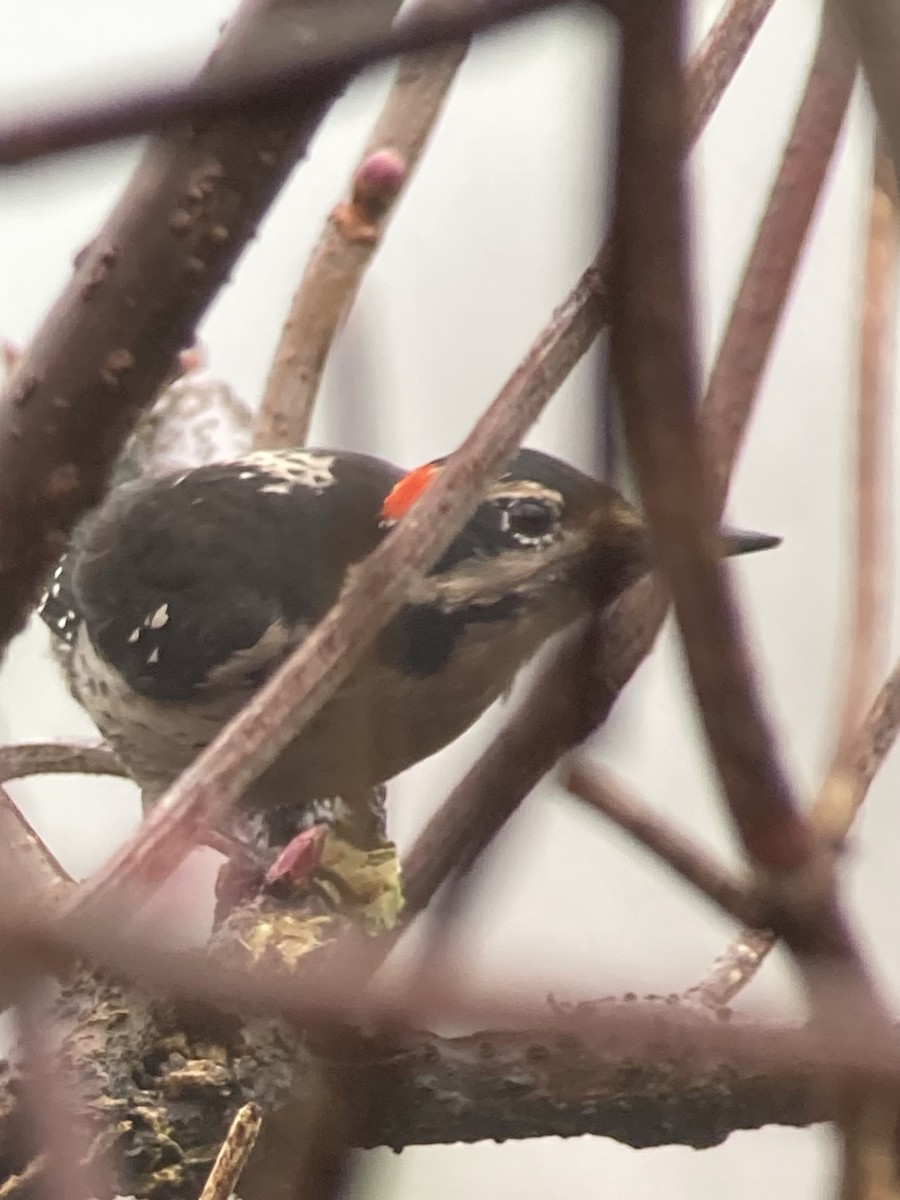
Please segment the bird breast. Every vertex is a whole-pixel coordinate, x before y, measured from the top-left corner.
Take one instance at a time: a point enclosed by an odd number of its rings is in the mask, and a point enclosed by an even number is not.
[[[464,623],[441,664],[429,673],[413,673],[387,660],[377,645],[368,652],[338,691],[248,792],[244,800],[249,806],[304,805],[315,799],[357,796],[431,755],[459,736],[510,686],[519,668],[551,633],[578,614],[575,608],[565,614],[558,606],[551,611],[529,610],[504,622]],[[72,656],[73,683],[80,700],[146,796],[154,799],[188,766],[253,694],[253,685],[215,689],[186,701],[161,701],[138,694],[96,650],[82,626]]]

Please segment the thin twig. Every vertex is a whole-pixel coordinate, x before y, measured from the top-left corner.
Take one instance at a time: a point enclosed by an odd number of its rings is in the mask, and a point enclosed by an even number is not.
[[[847,745],[839,763],[833,767],[811,810],[810,821],[831,844],[837,846],[844,840],[875,776],[895,743],[900,726],[900,661],[882,686],[859,730]],[[713,1009],[722,1009],[753,979],[776,940],[771,931],[748,928],[744,929],[713,964],[706,976],[688,990],[685,996],[696,996]]]
[[[844,840],[876,774],[895,743],[900,725],[900,664],[898,662],[880,689],[864,721],[836,761],[813,805],[812,819],[828,841],[837,846]]]
[[[42,893],[54,892],[61,886],[70,886],[74,882],[53,853],[17,807],[4,788],[0,785],[0,839]]]
[[[184,80],[163,86],[149,85],[123,97],[119,95],[79,106],[74,103],[48,117],[38,113],[0,126],[0,165],[21,163],[49,154],[155,130],[166,130],[189,123],[255,117],[280,118],[298,104],[312,104],[343,88],[357,72],[398,55],[437,49],[555,6],[559,0],[495,0],[489,5],[474,3],[446,12],[409,17],[388,31],[367,12],[367,6],[354,6],[354,30],[333,29],[328,43],[309,46],[296,36],[285,37],[276,19],[267,34],[263,27],[255,42],[252,60],[236,63],[205,81]],[[611,9],[621,0],[604,0],[605,7]]]
[[[129,778],[128,774],[108,745],[97,739],[85,739],[84,741],[16,743],[0,745],[0,784],[24,777],[37,775],[68,774],[108,775]]]
[[[841,0],[844,17],[857,45],[871,95],[892,161],[896,178],[900,182],[900,79],[897,72],[897,63],[900,59],[900,11],[892,0]]]
[[[846,835],[873,774],[863,781],[867,766],[853,761],[860,752],[859,742],[871,718],[862,723],[865,706],[869,703],[886,632],[888,577],[886,519],[885,507],[890,493],[888,457],[890,380],[895,302],[895,274],[898,246],[896,193],[892,166],[879,140],[875,150],[860,329],[860,372],[857,407],[855,558],[853,576],[853,621],[846,683],[833,762],[813,808],[813,818],[822,835],[837,846]]]
[[[886,506],[890,490],[887,446],[890,430],[890,363],[892,354],[895,305],[895,273],[898,244],[896,190],[891,163],[879,140],[875,148],[864,273],[859,346],[859,379],[856,420],[855,513],[856,546],[853,573],[853,619],[846,686],[838,727],[838,754],[857,729],[873,693],[885,635],[888,581]]]
[[[200,1200],[227,1200],[237,1189],[241,1174],[254,1147],[262,1122],[262,1111],[256,1103],[248,1103],[240,1108],[234,1118],[200,1195]]]
[[[406,55],[398,64],[397,75],[353,176],[350,200],[334,207],[315,245],[293,299],[268,376],[256,424],[254,445],[266,448],[301,445],[307,440],[313,409],[325,363],[338,330],[359,289],[365,270],[378,248],[396,203],[409,181],[444,106],[444,101],[469,47],[468,41],[423,54]],[[419,15],[458,8],[458,0],[418,0],[413,9]]]
[[[645,804],[627,793],[619,782],[613,780],[608,772],[602,772],[576,760],[561,781],[567,789],[609,820],[673,869],[677,875],[737,920],[750,925],[758,925],[762,918],[762,910],[752,889],[682,834],[676,827],[656,814]]]
[[[692,143],[706,125],[745,54],[773,5],[774,0],[729,0],[711,28],[697,52],[687,82],[688,142]]]
[[[722,508],[748,410],[755,396],[780,320],[805,240],[844,119],[854,79],[856,63],[832,0],[824,5],[820,35],[798,110],[722,339],[703,400],[703,410],[709,423],[705,441],[715,510]]]
[[[754,977],[777,940],[775,934],[769,930],[758,928],[754,922],[745,926],[713,963],[707,972],[700,980],[685,991],[684,999],[696,1001],[711,1011],[724,1012],[735,997]]]

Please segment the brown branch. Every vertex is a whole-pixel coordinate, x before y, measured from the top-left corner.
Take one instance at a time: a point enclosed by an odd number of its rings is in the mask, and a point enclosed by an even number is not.
[[[166,1103],[177,1085],[203,1087],[204,1128],[228,1122],[234,1106],[255,1098],[269,1110],[273,1094],[300,1088],[301,1105],[308,1101],[309,1049],[335,1065],[335,1080],[354,1094],[379,1096],[351,1127],[353,1145],[401,1145],[422,1141],[604,1133],[637,1145],[675,1141],[713,1145],[730,1129],[765,1121],[821,1119],[830,1116],[815,1081],[840,1069],[885,1084],[900,1078],[900,1041],[891,1033],[862,1022],[838,1043],[814,1026],[800,1030],[712,1021],[660,997],[656,1002],[589,1002],[562,1010],[537,998],[465,993],[463,980],[426,982],[402,977],[380,982],[366,994],[358,976],[336,974],[327,960],[322,971],[278,974],[257,957],[243,970],[229,969],[205,952],[168,953],[114,922],[70,921],[68,931],[37,922],[29,911],[16,930],[4,914],[5,955],[28,949],[36,965],[77,957],[105,961],[118,982],[133,976],[147,981],[153,996],[165,995],[159,1033],[147,1029],[148,1000],[117,985],[99,1004],[87,992],[79,1003],[92,1056],[92,1100],[103,1129],[111,1124],[131,1147],[127,1107],[135,1085],[125,1044],[152,1054],[158,1040],[163,1050],[159,1067],[147,1069],[161,1081],[167,1131],[188,1157],[199,1131],[180,1124],[197,1105]],[[192,999],[195,1016],[176,1045],[180,1066],[166,1079],[167,1054],[171,1053],[172,1003]],[[402,1029],[430,1019],[482,1029],[470,1038],[449,1040]],[[223,1021],[195,1007],[197,1001],[231,1013],[283,1015],[290,1024]],[[247,1066],[253,1037],[271,1044],[276,1081]],[[335,1039],[335,1023],[392,1028],[396,1032],[369,1039],[350,1032]],[[123,1074],[131,1081],[112,1107],[105,1082]],[[0,1164],[10,1150],[5,1114],[0,1111]],[[278,1049],[298,1021],[305,1028],[301,1053],[293,1035]],[[69,989],[62,1004],[71,1023],[76,999]],[[759,1095],[758,1116],[742,1118],[753,1095]],[[112,1022],[116,1037],[103,1037],[104,1022]],[[661,1097],[674,1108],[662,1121]],[[245,1181],[251,1196],[270,1194]],[[148,1092],[140,1090],[136,1102],[146,1104]],[[509,1103],[517,1089],[521,1103]]]
[[[862,724],[834,764],[812,809],[812,819],[832,844],[839,845],[846,836],[876,774],[895,743],[900,725],[900,663],[898,663],[883,684]]]
[[[618,695],[652,647],[668,604],[659,586],[646,579],[637,584],[607,612],[594,618],[583,632],[571,636],[552,664],[542,672],[521,708],[447,798],[415,842],[403,864],[404,892],[409,916],[423,909],[456,866],[465,871],[560,755],[584,739],[606,719]],[[686,86],[694,98],[687,122],[689,142],[694,142],[766,15],[767,6],[731,0],[698,55],[691,62]],[[568,342],[567,374],[609,320],[608,270],[612,244],[609,239],[506,386],[546,368],[542,365],[545,344]]]
[[[877,160],[871,203],[861,339],[857,469],[858,527],[855,616],[850,669],[835,758],[809,816],[818,833],[836,846],[843,840],[877,770],[892,744],[900,717],[900,702],[895,713],[889,680],[863,726],[856,732],[859,712],[869,691],[884,583],[884,529],[878,510],[882,491],[886,353],[887,323],[896,246],[893,187],[885,178],[882,160]],[[840,107],[849,97],[850,62],[840,58],[841,30],[830,21],[826,10],[819,44],[794,127],[732,317],[707,396],[709,405],[727,408],[728,393],[716,387],[734,386],[743,369],[744,388],[755,389],[763,363],[740,365],[744,347],[763,348],[753,332],[761,298],[779,295],[783,306],[791,273],[784,268],[796,261],[840,124]],[[714,1008],[724,1007],[756,974],[775,942],[772,932],[747,927],[715,963],[708,975],[689,991]],[[786,254],[780,231],[785,207],[794,217],[794,252]],[[821,136],[823,110],[830,118],[831,148],[812,139]]]
[[[695,427],[691,297],[686,248],[686,206],[676,151],[679,80],[677,61],[683,6],[674,0],[658,12],[655,3],[636,4],[624,26],[617,213],[616,296],[619,308],[613,325],[612,356],[619,380],[626,436],[662,565],[670,582],[692,680],[730,811],[750,862],[762,870],[769,921],[796,956],[817,1021],[824,1033],[838,1041],[860,1020],[883,1030],[887,1023],[837,903],[831,860],[800,813],[776,756],[775,746],[756,695],[733,603],[713,558],[714,530],[699,436]]]
[[[713,963],[708,971],[700,980],[685,991],[684,999],[696,1001],[713,1012],[725,1012],[733,999],[754,977],[777,940],[773,931],[759,928],[754,923],[746,926]]]
[[[715,512],[722,509],[749,408],[756,394],[845,115],[855,75],[855,60],[832,0],[826,0],[819,39],[791,133],[750,254],[706,390],[702,408],[708,425],[705,438]]]
[[[617,311],[612,330],[612,360],[619,386],[626,439],[662,568],[672,587],[674,606],[706,732],[736,827],[752,862],[777,871],[791,870],[809,861],[813,841],[794,801],[752,682],[752,669],[741,637],[735,605],[715,552],[714,511],[706,485],[704,464],[695,425],[696,368],[693,346],[693,316],[687,264],[687,227],[677,151],[681,92],[677,56],[679,37],[673,3],[662,5],[665,21],[641,3],[622,27],[626,66],[622,86],[613,296]]]
[[[549,1006],[543,996],[523,996],[521,991],[468,991],[464,978],[443,978],[433,983],[398,972],[361,987],[372,965],[363,943],[352,970],[343,962],[317,960],[310,971],[297,964],[291,972],[271,968],[263,959],[238,967],[204,950],[171,951],[160,946],[158,940],[123,927],[119,914],[90,921],[78,914],[61,924],[41,917],[38,905],[12,905],[0,912],[0,932],[7,952],[30,955],[36,969],[57,971],[79,958],[97,964],[117,978],[145,985],[176,1003],[187,1001],[242,1016],[280,1016],[320,1035],[312,1044],[333,1046],[335,1027],[405,1029],[421,1028],[422,1022],[485,1028],[530,1029],[533,1037],[556,1038],[564,1034],[606,1039],[622,1059],[653,1059],[656,1039],[663,1038],[680,1054],[728,1055],[762,1071],[858,1072],[875,1083],[900,1081],[900,1039],[890,1027],[861,1021],[848,1026],[845,1037],[836,1040],[817,1022],[773,1045],[773,1028],[760,1013],[748,1012],[745,1024],[715,1021],[669,999],[586,1001],[564,1011]],[[851,1010],[859,994],[859,982],[846,971],[834,972],[834,1000]]]
[[[245,119],[177,131],[152,141],[127,190],[95,239],[80,255],[73,276],[15,368],[0,411],[0,647],[21,628],[45,576],[64,548],[73,525],[102,496],[111,468],[137,418],[169,374],[179,351],[194,340],[194,327],[295,163],[302,156],[332,94],[319,91],[311,102],[295,101],[283,119],[252,123]],[[241,63],[265,13],[284,0],[246,0],[243,10],[229,25],[201,79],[217,86]],[[310,0],[292,0],[295,15],[303,14]]]
[[[252,61],[230,64],[213,78],[141,88],[124,97],[120,95],[80,106],[74,103],[48,117],[38,113],[0,126],[0,164],[13,164],[107,140],[177,127],[189,122],[282,117],[298,105],[317,106],[324,96],[341,90],[357,72],[397,55],[433,50],[555,6],[559,0],[495,0],[490,6],[473,3],[457,10],[409,17],[387,32],[361,5],[354,8],[354,30],[333,29],[326,45],[306,45],[294,26],[288,38],[275,22],[256,36]],[[604,0],[604,7],[613,10],[621,0]]]
[[[646,804],[627,794],[622,785],[608,774],[577,761],[566,773],[563,782],[567,789],[665,863],[682,879],[735,919],[751,926],[759,924],[763,918],[763,911],[753,890],[745,883],[737,879],[669,822],[658,816]]]
[[[873,688],[873,680],[885,635],[887,579],[885,513],[888,467],[885,448],[889,432],[889,388],[895,292],[894,279],[898,247],[896,193],[891,165],[880,144],[876,146],[870,206],[860,334],[860,375],[857,408],[856,487],[856,542],[853,578],[854,602],[848,669],[834,760],[813,808],[812,817],[823,836],[837,847],[847,834],[879,761],[873,754],[866,731],[873,716],[860,723]],[[886,748],[892,740],[889,727]]]
[[[36,887],[43,894],[48,894],[63,886],[68,886],[73,883],[72,879],[46,844],[23,815],[4,788],[0,785],[0,841],[8,849],[14,860],[20,864],[26,876],[34,881]]]
[[[844,17],[857,45],[871,95],[893,164],[896,179],[900,179],[900,83],[895,66],[900,59],[900,13],[891,0],[843,0],[842,7]]]
[[[806,1126],[834,1115],[824,1092],[807,1072],[782,1068],[770,1073],[722,1055],[710,1055],[700,1036],[690,1050],[669,1042],[664,1021],[653,1038],[654,1056],[636,1060],[612,1040],[583,1033],[547,1037],[538,1030],[484,1031],[465,1038],[444,1039],[431,1034],[407,1035],[381,1056],[376,1048],[349,1072],[351,1087],[357,1076],[377,1082],[385,1102],[371,1113],[357,1140],[365,1147],[487,1141],[542,1137],[604,1136],[636,1148],[678,1144],[700,1149],[720,1144],[733,1132],[770,1124]],[[770,1047],[777,1056],[782,1034],[772,1029]]]
[[[243,1170],[256,1142],[262,1121],[262,1112],[258,1105],[249,1103],[242,1106],[236,1114],[200,1196],[200,1200],[226,1200],[235,1193]]]
[[[889,487],[886,445],[890,430],[890,371],[895,305],[895,270],[898,250],[896,192],[892,166],[879,141],[874,153],[860,327],[860,355],[856,423],[855,493],[856,505],[856,541],[853,574],[853,618],[845,692],[838,727],[838,754],[855,732],[873,693],[884,637],[888,603],[886,505]]]
[[[468,50],[468,41],[430,53],[405,56],[398,65],[397,75],[354,174],[350,200],[337,205],[330,214],[309,259],[291,305],[268,377],[256,424],[255,445],[265,447],[303,445],[307,439],[313,410],[325,363],[341,323],[353,302],[367,267],[378,248],[397,201],[411,177],[440,114],[448,92]],[[455,10],[459,0],[418,0],[412,10],[419,14]]]
[[[732,595],[714,557],[714,501],[709,492],[694,412],[695,372],[685,195],[677,163],[678,55],[685,6],[678,0],[660,7],[651,1],[636,4],[623,24],[623,63],[619,110],[619,161],[617,194],[616,314],[612,328],[612,362],[617,371],[626,439],[672,596],[698,705],[731,815],[751,864],[760,869],[770,926],[782,935],[798,961],[818,1026],[837,1041],[850,1025],[861,1020],[886,1029],[887,1021],[838,905],[829,853],[800,813],[755,689]],[[862,1174],[868,1145],[845,1127],[846,1179]],[[861,1092],[856,1085],[841,1098],[857,1100],[860,1115],[881,1114],[885,1099],[880,1089]],[[833,995],[835,965],[857,987],[849,1009]],[[822,24],[836,43],[841,40],[827,0]],[[892,1183],[885,1194],[897,1196],[893,1148],[889,1141]],[[833,53],[844,63],[848,53],[835,43]],[[889,1106],[896,1123],[896,1100]]]
[[[102,741],[85,739],[84,741],[15,743],[0,746],[0,784],[24,777],[36,775],[65,774],[107,775],[129,778],[128,774],[109,747]]]
[[[900,663],[898,663],[879,691],[865,719],[832,768],[810,812],[811,823],[827,841],[837,847],[844,840],[874,778],[894,744],[900,727]],[[752,980],[776,940],[772,932],[747,927],[715,962],[707,975],[685,994],[697,998],[713,1009],[724,1008],[744,986]]]
[[[729,0],[711,28],[695,56],[687,81],[686,90],[688,142],[692,143],[704,128],[733,77],[746,52],[773,5],[774,0]]]
[[[678,58],[684,5],[673,0],[666,6],[637,2],[624,22],[614,291],[617,307],[612,333],[612,359],[619,383],[626,438],[662,566],[669,581],[695,694],[731,815],[750,862],[760,869],[772,918],[767,923],[784,936],[800,967],[817,1022],[828,1036],[841,1041],[849,1025],[863,1020],[883,1029],[888,1024],[838,905],[830,856],[800,812],[778,757],[777,748],[756,693],[732,595],[714,559],[714,503],[707,485],[703,453],[694,415],[695,373],[685,194],[677,162]],[[835,998],[833,969],[839,964],[841,976],[855,983],[854,996]],[[867,1111],[880,1108],[884,1099],[875,1090],[862,1094],[859,1105]],[[840,40],[827,6],[823,24]],[[844,1141],[849,1157],[860,1148],[848,1135]],[[847,57],[842,47],[834,46],[841,62]]]

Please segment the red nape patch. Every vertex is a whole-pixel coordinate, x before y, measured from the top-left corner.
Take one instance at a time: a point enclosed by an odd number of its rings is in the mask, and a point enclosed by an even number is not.
[[[440,463],[430,462],[411,471],[396,484],[383,502],[380,516],[382,521],[395,521],[404,515],[420,495],[429,485],[440,470]]]

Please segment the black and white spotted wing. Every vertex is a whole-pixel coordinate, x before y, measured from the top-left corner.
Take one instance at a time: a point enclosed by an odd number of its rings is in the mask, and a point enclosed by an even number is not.
[[[37,608],[37,613],[48,627],[55,640],[69,646],[74,643],[81,620],[77,611],[76,602],[73,594],[69,556],[65,555],[59,562]]]

